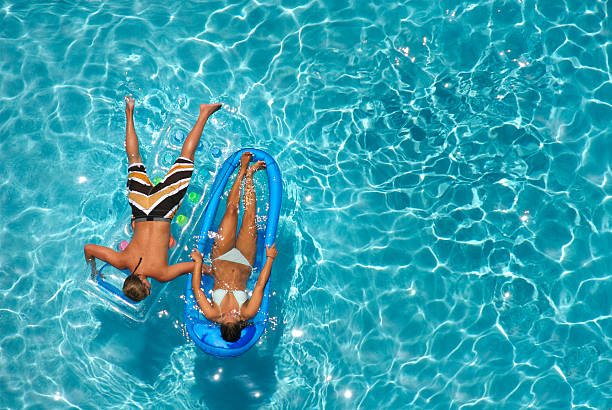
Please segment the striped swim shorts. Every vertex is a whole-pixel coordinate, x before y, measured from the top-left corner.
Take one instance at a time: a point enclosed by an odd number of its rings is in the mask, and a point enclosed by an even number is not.
[[[134,163],[128,166],[128,180],[127,185],[129,194],[128,198],[132,211],[132,217],[136,222],[143,221],[166,221],[170,222],[181,204],[189,185],[194,167],[193,161],[183,157],[179,157],[164,177],[157,185],[153,185],[148,177],[143,163]]]

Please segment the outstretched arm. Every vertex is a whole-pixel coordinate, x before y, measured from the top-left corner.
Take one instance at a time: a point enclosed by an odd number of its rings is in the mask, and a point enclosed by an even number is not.
[[[84,248],[84,254],[86,259],[88,263],[91,263],[93,258],[96,258],[109,263],[110,264],[119,269],[127,269],[126,261],[122,254],[109,248],[102,246],[91,244],[86,244]]]
[[[263,293],[266,285],[269,279],[273,262],[278,253],[275,247],[275,243],[271,246],[266,248],[266,253],[267,257],[263,268],[262,268],[250,299],[244,309],[241,310],[242,315],[248,319],[254,317],[257,313],[260,307],[263,297]]]
[[[161,282],[167,282],[172,280],[181,275],[186,273],[193,272],[194,268],[194,262],[182,262],[169,266],[165,274],[156,279]],[[205,274],[212,274],[212,268],[207,265],[201,265],[201,272]]]
[[[192,259],[194,259],[194,264],[191,284],[193,293],[196,300],[205,317],[212,321],[215,316],[213,306],[202,291],[200,286],[201,280],[201,274],[203,270],[202,257],[199,251],[194,249],[191,254]],[[210,274],[211,270],[209,266],[204,265],[206,273]]]
[[[154,278],[161,282],[166,282],[170,281],[183,274],[193,271],[194,267],[194,262],[183,262],[168,266],[167,271],[158,278]]]

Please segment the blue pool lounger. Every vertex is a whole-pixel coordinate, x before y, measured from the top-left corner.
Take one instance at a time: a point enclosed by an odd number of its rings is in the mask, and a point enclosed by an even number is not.
[[[257,252],[254,267],[247,291],[250,292],[266,260],[265,252],[266,246],[271,246],[275,241],[282,197],[282,182],[280,170],[276,162],[269,154],[257,149],[248,148],[236,152],[225,161],[217,175],[211,188],[209,201],[204,211],[204,216],[197,244],[198,249],[205,257],[209,255],[214,239],[212,233],[217,232],[217,225],[215,217],[219,203],[227,183],[234,170],[239,164],[242,153],[247,150],[253,154],[253,161],[265,160],[268,182],[269,204],[265,231],[258,229]],[[191,338],[204,352],[220,357],[233,357],[242,354],[255,344],[264,331],[268,318],[268,309],[270,294],[270,279],[266,285],[260,308],[257,315],[250,321],[254,324],[243,329],[239,341],[232,343],[226,342],[221,336],[219,325],[209,320],[203,316],[197,304],[191,288],[192,274],[188,274],[186,282],[184,322]],[[201,288],[206,295],[210,295],[214,281],[209,275],[202,275]]]

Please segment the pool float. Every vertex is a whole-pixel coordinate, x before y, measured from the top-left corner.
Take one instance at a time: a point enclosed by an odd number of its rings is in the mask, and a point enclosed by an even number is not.
[[[268,180],[268,210],[265,231],[258,229],[257,252],[252,274],[249,282],[247,291],[252,293],[253,287],[266,259],[265,255],[266,245],[271,246],[275,241],[282,197],[282,183],[280,170],[275,160],[268,154],[260,150],[248,148],[236,152],[225,161],[217,175],[211,188],[209,201],[204,211],[204,215],[197,246],[198,250],[205,256],[209,256],[214,239],[214,234],[217,230],[219,221],[215,221],[215,217],[219,203],[227,183],[234,170],[239,164],[242,153],[248,151],[253,154],[252,161],[265,161]],[[243,329],[239,340],[232,343],[225,341],[221,336],[219,325],[203,316],[196,301],[191,288],[192,274],[188,274],[186,279],[184,321],[190,337],[206,353],[219,357],[233,357],[242,354],[255,344],[263,333],[268,319],[268,310],[270,295],[270,279],[266,285],[259,312],[249,321],[254,324]],[[206,295],[210,295],[214,282],[213,278],[207,275],[202,275],[201,288]]]

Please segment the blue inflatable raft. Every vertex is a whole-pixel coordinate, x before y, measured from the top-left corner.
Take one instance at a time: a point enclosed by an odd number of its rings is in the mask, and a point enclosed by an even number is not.
[[[210,191],[209,201],[204,211],[204,215],[197,246],[205,258],[209,256],[214,239],[212,234],[216,232],[220,221],[215,220],[219,203],[227,183],[235,168],[239,165],[241,156],[244,151],[248,151],[253,154],[252,161],[265,161],[268,180],[268,204],[267,221],[265,230],[258,230],[257,253],[253,272],[250,278],[247,291],[251,292],[266,259],[265,253],[266,245],[271,246],[275,241],[276,232],[278,223],[282,197],[282,183],[280,170],[276,162],[269,154],[257,149],[248,148],[236,152],[225,161],[217,175]],[[219,325],[205,318],[199,309],[191,288],[192,275],[188,274],[186,282],[184,322],[190,336],[197,346],[207,353],[220,357],[233,357],[242,354],[255,344],[263,333],[268,319],[268,309],[270,294],[270,279],[266,285],[260,308],[257,315],[250,321],[254,324],[243,329],[239,341],[232,343],[226,342],[221,336]],[[201,287],[204,293],[209,297],[214,281],[209,275],[202,275]]]

